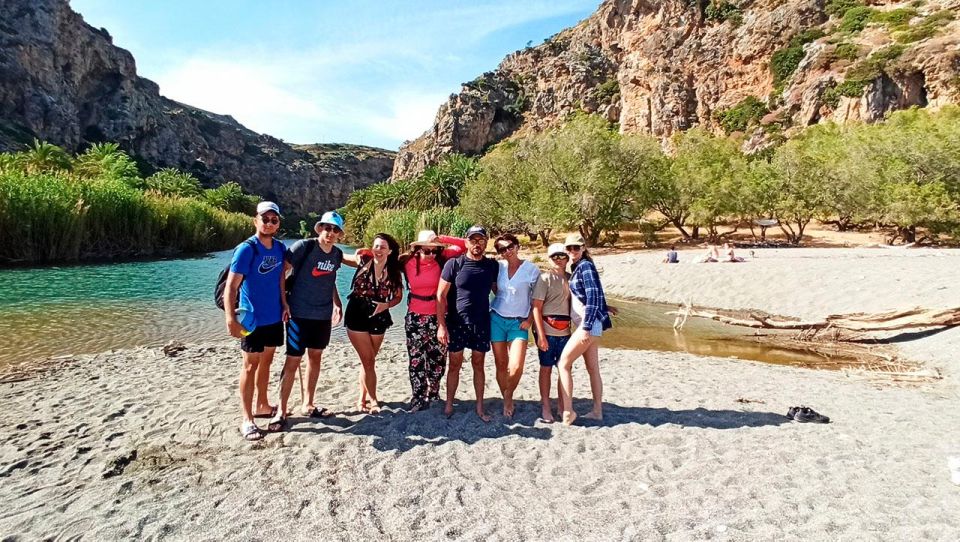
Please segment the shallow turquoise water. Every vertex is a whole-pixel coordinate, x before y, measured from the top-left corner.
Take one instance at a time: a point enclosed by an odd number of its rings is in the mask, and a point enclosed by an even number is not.
[[[233,251],[224,251],[201,257],[124,263],[0,270],[0,364],[61,355],[89,353],[144,345],[153,346],[177,340],[187,343],[227,339],[222,313],[213,303],[212,294],[218,273],[229,261]],[[604,335],[602,345],[609,347],[691,352],[696,354],[734,357],[779,363],[821,364],[826,360],[821,356],[800,351],[774,349],[758,344],[744,330],[708,321],[690,319],[683,333],[675,333],[671,328],[673,317],[664,314],[672,306],[611,300],[622,309],[613,329]],[[403,318],[405,303],[392,309],[395,324],[387,333],[388,341],[403,341]],[[353,269],[344,267],[338,275],[338,286],[345,301]],[[333,332],[333,340],[347,340],[342,326]]]

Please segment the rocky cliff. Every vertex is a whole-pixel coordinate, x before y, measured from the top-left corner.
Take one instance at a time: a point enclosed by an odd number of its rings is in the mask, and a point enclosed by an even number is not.
[[[399,150],[392,178],[410,178],[448,152],[476,154],[507,136],[552,126],[575,110],[598,113],[618,123],[622,133],[649,133],[665,140],[675,133],[700,124],[718,132],[745,132],[747,151],[821,121],[881,120],[889,111],[914,106],[933,106],[960,101],[960,22],[956,22],[960,0],[923,0],[910,2],[839,0],[605,0],[591,17],[536,46],[509,55],[497,68],[466,84],[439,109],[433,128]]]
[[[18,150],[35,137],[77,151],[94,142],[115,141],[149,168],[175,167],[192,173],[210,186],[235,180],[249,192],[280,202],[285,211],[297,216],[341,206],[352,191],[386,179],[390,175],[395,153],[381,149],[342,145],[291,146],[273,137],[253,132],[227,116],[210,113],[160,96],[158,85],[137,75],[134,59],[128,51],[114,46],[107,30],[90,27],[69,6],[66,0],[0,0],[0,150]]]

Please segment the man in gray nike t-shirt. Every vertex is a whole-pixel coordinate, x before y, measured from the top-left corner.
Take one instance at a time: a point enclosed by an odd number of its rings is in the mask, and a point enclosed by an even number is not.
[[[305,353],[308,357],[306,384],[302,407],[304,415],[314,418],[321,418],[333,414],[326,409],[316,407],[314,400],[323,351],[329,343],[332,325],[341,319],[341,302],[336,286],[337,272],[343,263],[356,267],[354,258],[347,256],[335,245],[343,233],[344,220],[340,215],[332,211],[324,214],[314,227],[319,237],[297,241],[287,254],[285,271],[293,273],[292,284],[287,291],[291,317],[287,325],[287,357],[281,377],[280,408],[268,427],[272,431],[282,431],[286,429],[287,404],[296,372]]]

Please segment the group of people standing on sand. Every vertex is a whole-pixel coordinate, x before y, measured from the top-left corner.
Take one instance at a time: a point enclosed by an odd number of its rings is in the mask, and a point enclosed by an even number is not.
[[[520,241],[509,233],[492,241],[500,261],[485,256],[490,237],[482,226],[469,227],[464,239],[437,235],[432,230],[421,231],[405,253],[392,235],[376,233],[370,248],[349,256],[336,246],[344,232],[344,219],[334,211],[324,213],[314,227],[318,237],[297,241],[288,249],[275,237],[282,217],[276,203],[260,202],[254,220],[256,234],[236,247],[224,288],[225,321],[230,334],[240,339],[243,360],[239,386],[243,421],[239,430],[244,439],[257,440],[264,437],[254,418],[269,417],[268,431],[277,432],[288,429],[289,399],[303,355],[308,356],[301,414],[320,419],[334,414],[316,403],[316,391],[323,351],[329,343],[332,328],[342,320],[361,363],[357,410],[374,414],[380,411],[375,362],[387,329],[394,324],[389,309],[401,303],[405,283],[409,306],[404,320],[411,389],[410,412],[420,411],[441,400],[440,383],[446,374],[444,415],[452,416],[466,350],[470,350],[477,416],[484,421],[492,419],[484,409],[485,354],[493,349],[497,383],[503,398],[503,415],[509,419],[515,412],[514,396],[522,374],[530,330],[534,332],[540,363],[538,382],[542,406],[541,421],[555,422],[550,396],[553,367],[558,367],[558,408],[563,424],[572,424],[577,417],[572,404],[572,363],[583,356],[593,397],[593,409],[583,417],[602,420],[602,382],[599,369],[598,338],[612,325],[599,275],[580,235],[568,235],[564,244],[554,243],[546,251],[551,266],[545,271],[519,257]],[[281,374],[279,403],[273,407],[268,400],[270,369],[276,349],[286,343],[286,358]],[[335,281],[342,264],[355,268],[345,311]],[[255,316],[241,318],[233,307],[243,306]]]

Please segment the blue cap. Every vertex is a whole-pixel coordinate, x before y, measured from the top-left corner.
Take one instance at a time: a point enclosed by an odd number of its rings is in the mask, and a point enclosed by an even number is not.
[[[479,225],[474,225],[469,228],[465,234],[465,238],[469,239],[471,237],[475,235],[481,235],[485,238],[489,238],[487,232],[485,228]]]
[[[335,211],[328,211],[323,214],[320,219],[315,225],[315,229],[322,224],[329,224],[334,225],[343,230],[344,228],[344,218]]]

